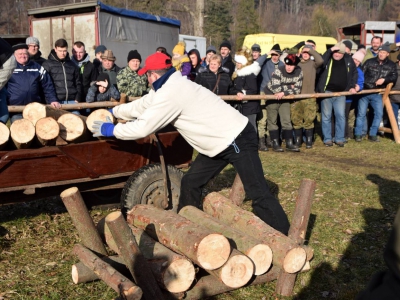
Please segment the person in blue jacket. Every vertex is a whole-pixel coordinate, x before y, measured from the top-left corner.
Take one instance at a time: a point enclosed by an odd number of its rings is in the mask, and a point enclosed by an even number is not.
[[[29,59],[28,46],[25,44],[18,44],[13,46],[14,54],[17,64],[12,75],[7,84],[7,101],[8,105],[26,105],[33,102],[37,102],[50,104],[53,108],[61,108],[60,103],[58,102],[53,84],[49,75],[41,65]],[[10,114],[11,122],[22,118],[22,114]],[[45,99],[40,98],[43,93]]]

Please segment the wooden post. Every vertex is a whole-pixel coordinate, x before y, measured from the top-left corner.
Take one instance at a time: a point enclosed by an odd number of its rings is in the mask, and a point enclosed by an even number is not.
[[[316,182],[312,180],[308,179],[303,179],[300,186],[296,200],[296,204],[288,236],[293,240],[299,245],[303,245],[306,234],[309,218],[311,211],[312,200],[314,196],[315,186],[316,188]],[[284,296],[291,296],[293,291],[294,286],[297,274],[291,274],[281,271],[279,275],[278,280],[276,286],[276,290],[277,294]]]
[[[396,120],[394,114],[391,103],[390,104],[389,94],[391,89],[393,85],[393,83],[389,83],[386,88],[384,93],[382,97],[382,100],[387,112],[391,126],[394,139],[397,144],[400,144],[400,134],[398,126],[398,120]]]
[[[243,184],[240,178],[239,174],[236,174],[233,184],[230,191],[229,198],[232,202],[238,206],[240,206],[243,202],[245,198],[245,193]]]
[[[97,253],[103,255],[107,255],[107,252],[102,241],[93,221],[90,215],[79,191],[77,187],[73,187],[63,191],[60,196],[70,215],[80,237],[82,241],[83,245]]]
[[[156,281],[146,260],[142,254],[132,233],[121,212],[119,211],[108,214],[105,220],[107,224],[125,262],[136,283],[142,288],[144,299],[149,300],[159,299],[162,300],[164,297]]]
[[[115,291],[119,294],[125,298],[121,299],[137,300],[141,299],[143,293],[142,292],[141,288],[137,286],[131,281],[101,259],[88,249],[80,244],[76,244],[73,249],[73,253],[89,268],[102,280]]]

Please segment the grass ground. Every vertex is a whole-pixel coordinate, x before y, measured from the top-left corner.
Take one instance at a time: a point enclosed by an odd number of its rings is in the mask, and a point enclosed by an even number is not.
[[[303,177],[315,180],[317,184],[306,243],[315,249],[315,256],[311,263],[312,271],[298,275],[293,296],[285,299],[354,299],[375,272],[385,268],[382,255],[400,199],[400,167],[399,163],[400,145],[396,145],[391,139],[385,138],[379,143],[372,143],[365,141],[358,143],[351,141],[343,148],[335,147],[327,148],[317,139],[314,149],[308,150],[302,149],[301,153],[275,153],[271,151],[260,154],[266,178],[272,190],[276,194],[290,219],[294,207],[297,190]],[[0,206],[0,299],[111,299],[117,295],[102,282],[97,282],[74,286],[70,277],[71,265],[78,261],[71,253],[72,247],[79,239],[69,216],[58,196],[38,201],[16,205]],[[275,282],[268,284],[245,288],[212,298],[220,300],[243,299],[280,299],[274,294]],[[235,175],[234,169],[228,167],[207,187],[207,191],[218,191],[227,195]],[[92,216],[96,222],[110,211],[91,210]],[[245,201],[242,207],[251,210],[250,201]]]

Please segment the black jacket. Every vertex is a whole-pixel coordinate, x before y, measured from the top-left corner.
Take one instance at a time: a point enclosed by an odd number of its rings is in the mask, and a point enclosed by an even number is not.
[[[72,100],[82,101],[82,84],[80,78],[79,70],[77,66],[70,60],[68,52],[65,60],[60,60],[53,49],[50,54],[47,60],[43,63],[43,67],[50,75],[52,79],[56,91],[57,97],[59,101]]]
[[[361,68],[364,73],[364,89],[375,89],[384,88],[389,83],[395,83],[397,79],[397,75],[396,64],[387,58],[385,60],[382,64],[380,63],[378,57],[373,58],[369,59],[363,64]],[[385,80],[383,84],[378,86],[374,83],[380,78],[384,78]]]
[[[97,70],[92,62],[90,62],[88,54],[86,53],[84,57],[81,61],[76,61],[74,57],[70,58],[77,66],[79,68],[80,78],[83,88],[83,95],[82,100],[85,99],[92,82],[96,81],[99,74],[98,75],[98,70]]]
[[[235,70],[235,65],[233,61],[231,56],[229,55],[223,59],[221,66],[227,68],[229,71],[229,76],[232,77],[232,75]]]
[[[317,86],[317,92],[324,93],[330,76],[330,68],[332,57],[333,52],[329,48],[323,55],[324,62],[321,68],[321,72],[319,78]],[[351,88],[355,88],[358,78],[358,72],[355,64],[351,56],[347,54],[344,54],[344,58],[346,66],[347,72],[347,85],[345,91],[349,91]]]
[[[200,68],[201,68],[201,62],[202,62],[200,54],[198,50],[197,49],[193,49],[188,52],[188,56],[195,54],[197,57],[197,62],[198,62],[196,66],[194,68],[192,64],[191,67],[190,76],[190,80],[195,81],[195,79],[198,73]]]
[[[31,60],[41,65],[42,67],[43,63],[47,60],[46,59],[42,57],[42,53],[39,50],[34,56],[30,56],[30,60]]]
[[[12,48],[11,46],[7,41],[2,38],[0,38],[0,68],[13,54]]]
[[[229,89],[232,84],[232,82],[228,73],[229,71],[228,69],[220,67],[216,74],[209,70],[209,66],[207,67],[201,67],[196,77],[195,82],[212,91],[217,95],[229,95]],[[219,75],[220,78],[218,84],[215,90],[214,89]]]

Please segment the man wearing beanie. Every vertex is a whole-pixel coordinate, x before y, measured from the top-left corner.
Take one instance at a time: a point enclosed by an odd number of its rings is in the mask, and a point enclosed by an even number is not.
[[[80,41],[76,41],[73,46],[71,61],[75,63],[79,69],[80,77],[82,83],[83,89],[83,95],[82,99],[85,99],[92,82],[97,80],[98,73],[94,65],[90,60],[89,54],[86,52],[84,43]]]
[[[383,89],[390,83],[395,83],[397,79],[397,73],[396,64],[389,59],[390,47],[389,43],[384,43],[379,49],[377,57],[369,59],[363,64],[362,69],[364,73],[364,90],[373,89]],[[369,105],[374,109],[374,117],[370,129],[369,128],[368,140],[372,142],[379,142],[377,135],[380,124],[383,114],[383,110],[382,95],[378,93],[374,93],[372,94],[367,94],[360,98],[358,105],[358,111],[356,121],[355,136],[356,142],[361,142],[362,138],[362,130],[364,125],[367,109]]]
[[[162,53],[155,53],[147,57],[144,68],[139,70],[138,75],[146,75],[152,87],[148,95],[130,103],[118,105],[111,110],[114,116],[126,120],[138,119],[133,122],[120,123],[116,125],[107,122],[95,121],[95,136],[112,136],[125,140],[135,140],[143,138],[171,124],[198,153],[189,170],[182,179],[179,200],[178,211],[188,204],[202,209],[202,189],[210,180],[221,172],[229,163],[233,165],[242,180],[247,197],[252,199],[253,212],[263,221],[284,234],[288,234],[289,224],[288,219],[278,200],[271,192],[265,179],[262,166],[257,149],[257,134],[247,118],[211,91],[194,82],[186,79],[181,73],[172,67],[172,63],[169,57]],[[132,208],[128,200],[122,209],[123,213]]]
[[[107,49],[106,46],[102,45],[100,45],[95,48],[95,58],[93,59],[93,63],[96,69],[98,69],[101,65],[102,60],[101,57]]]
[[[26,39],[26,43],[28,46],[28,50],[30,58],[30,60],[39,63],[41,66],[45,60],[46,62],[46,59],[42,57],[42,54],[40,50],[40,43],[38,39],[38,38],[31,36]]]
[[[230,54],[231,50],[231,45],[229,41],[223,41],[220,46],[220,54],[223,60],[222,61],[222,65],[220,66],[227,68],[229,71],[229,75],[231,78],[235,69],[235,65]]]
[[[142,59],[140,55],[137,50],[131,50],[128,54],[127,60],[128,64],[125,68],[118,72],[117,77],[117,86],[120,93],[124,93],[130,97],[138,97],[142,96],[147,93],[149,89],[147,79],[145,75],[139,76],[137,72],[139,71]]]
[[[203,58],[201,65],[203,67],[207,67],[209,64],[210,58],[217,52],[215,47],[211,45],[206,49],[206,57]]]

